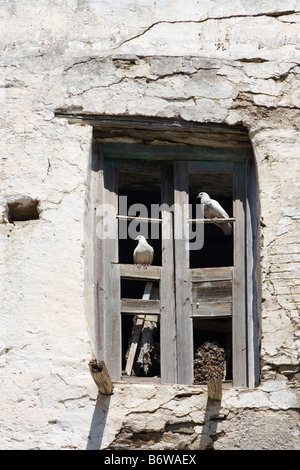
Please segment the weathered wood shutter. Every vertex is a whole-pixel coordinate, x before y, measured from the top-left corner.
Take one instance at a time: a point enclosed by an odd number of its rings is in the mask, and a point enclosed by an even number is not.
[[[161,296],[161,379],[162,383],[177,383],[177,361],[176,328],[175,318],[176,310],[176,302],[174,294],[175,290],[174,268],[175,268],[174,254],[173,213],[167,210],[162,210],[162,265],[160,290]],[[163,169],[162,176],[162,183],[161,200],[171,207],[173,203],[173,195],[174,191],[172,170],[168,167]]]
[[[247,372],[248,368],[247,359],[247,338],[246,334],[247,322],[246,291],[246,227],[245,222],[246,200],[246,190],[247,186],[246,175],[246,167],[245,163],[234,163],[234,185],[233,189],[234,211],[234,216],[236,220],[234,226],[234,258],[233,275],[232,298],[232,314],[233,322],[232,327],[233,335],[232,339],[233,349],[232,353],[233,361],[233,382],[236,387],[248,387],[248,377]]]
[[[190,269],[187,251],[184,238],[175,241],[176,318],[177,329],[178,383],[193,383],[193,333],[192,318],[209,318],[232,317],[233,325],[232,351],[233,361],[233,381],[236,386],[247,387],[247,349],[246,326],[246,285],[245,240],[246,167],[244,163],[220,162],[209,163],[205,162],[176,162],[174,166],[175,196],[175,202],[183,207],[188,204],[188,172],[191,170],[199,172],[199,180],[201,180],[201,172],[224,170],[233,172],[233,207],[235,220],[234,225],[234,262],[232,267],[200,268]],[[180,231],[187,222],[189,214],[183,210],[179,215],[183,217],[182,221],[175,213],[175,238],[176,236],[176,226]]]
[[[151,314],[160,315],[161,340],[161,383],[193,384],[193,318],[211,319],[223,317],[232,318],[233,328],[233,382],[235,386],[245,387],[248,383],[247,331],[246,240],[249,235],[246,230],[246,215],[247,183],[245,157],[245,152],[237,152],[194,149],[158,149],[154,146],[137,146],[95,144],[93,156],[94,213],[100,204],[109,203],[114,209],[114,214],[110,221],[114,237],[110,238],[100,237],[94,234],[94,281],[95,303],[94,328],[97,359],[104,360],[112,380],[117,381],[121,379],[121,314]],[[118,262],[118,186],[117,182],[118,166],[125,159],[139,160],[139,167],[144,162],[151,168],[149,159],[159,161],[161,165],[161,202],[170,206],[174,203],[182,208],[180,212],[161,211],[161,231],[162,261],[161,266],[152,266],[142,273],[133,265],[123,265]],[[183,227],[188,227],[189,171],[198,171],[200,176],[202,171],[216,171],[221,170],[231,171],[233,175],[234,259],[233,266],[228,266],[213,268],[189,268],[189,254],[186,248]],[[143,280],[158,280],[160,284],[160,300],[121,299],[120,279],[141,279],[141,275]],[[98,222],[95,216],[95,228]]]
[[[175,162],[174,167],[174,194],[175,212],[174,216],[175,238],[175,287],[176,309],[177,345],[177,379],[179,383],[188,384],[193,382],[193,330],[191,310],[191,284],[189,264],[189,255],[187,239],[188,233],[188,220],[189,216],[188,205],[188,197],[189,193],[188,186],[188,179],[187,162]],[[181,209],[176,213],[176,207]]]
[[[94,293],[95,305],[94,326],[96,347],[95,348],[96,359],[100,360],[104,360],[112,381],[116,381],[120,379],[121,364],[121,322],[120,311],[121,307],[120,292],[120,267],[118,263],[118,227],[116,217],[110,217],[110,230],[113,236],[106,236],[104,224],[99,224],[99,218],[96,216],[100,206],[104,207],[107,203],[117,212],[118,197],[117,190],[117,173],[116,169],[105,165],[105,161],[102,146],[97,146],[94,152],[93,157],[94,180],[93,184],[95,193],[93,208],[95,220],[94,227]]]

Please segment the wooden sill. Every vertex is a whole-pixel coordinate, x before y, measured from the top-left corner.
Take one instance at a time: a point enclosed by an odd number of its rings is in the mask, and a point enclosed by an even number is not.
[[[203,384],[164,384],[161,383],[161,378],[156,376],[157,377],[146,377],[126,376],[122,376],[120,381],[116,381],[113,383],[119,384],[121,383],[130,385],[131,384],[152,384],[173,385],[184,385],[184,386],[202,389],[203,388],[207,388],[207,384],[203,383]],[[222,382],[222,388],[225,389],[229,389],[233,387],[233,382],[230,380],[226,380]]]

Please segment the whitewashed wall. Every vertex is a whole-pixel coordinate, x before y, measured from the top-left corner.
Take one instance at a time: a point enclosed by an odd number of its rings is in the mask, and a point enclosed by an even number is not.
[[[299,246],[299,42],[299,2],[293,0],[215,1],[124,0],[116,2],[101,0],[0,0],[0,100],[1,104],[0,125],[1,282],[0,393],[0,449],[96,449],[101,447],[154,448],[268,448],[299,449],[299,346],[299,303],[300,299]],[[113,115],[174,117],[201,122],[242,124],[248,128],[257,164],[261,215],[261,248],[260,259],[262,286],[261,319],[261,350],[262,382],[257,390],[225,390],[220,409],[208,409],[206,392],[193,387],[145,385],[126,386],[117,385],[111,398],[97,397],[97,389],[89,373],[88,365],[93,349],[91,338],[90,229],[87,212],[92,130],[89,126],[76,126],[54,116],[57,110],[72,113],[95,113]],[[28,196],[40,201],[40,219],[12,224],[7,219],[7,202]]]

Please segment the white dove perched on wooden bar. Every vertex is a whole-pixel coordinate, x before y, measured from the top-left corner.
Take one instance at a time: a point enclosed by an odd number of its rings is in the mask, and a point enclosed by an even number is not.
[[[205,218],[213,219],[222,218],[229,218],[229,216],[219,203],[219,202],[215,200],[210,198],[208,194],[204,192],[200,192],[196,198],[200,198],[201,202],[204,206],[204,214]],[[232,232],[232,227],[230,222],[226,223],[213,222],[217,225],[222,229],[225,235],[230,235]]]
[[[153,261],[154,254],[154,250],[152,246],[148,244],[144,236],[140,235],[139,235],[135,238],[138,242],[138,244],[133,253],[134,264],[143,265],[151,265]]]

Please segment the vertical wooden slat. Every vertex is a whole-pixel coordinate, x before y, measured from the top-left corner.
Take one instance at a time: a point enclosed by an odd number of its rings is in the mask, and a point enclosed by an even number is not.
[[[258,295],[256,282],[257,258],[258,224],[259,216],[258,217],[257,198],[256,169],[252,154],[247,162],[247,191],[246,214],[246,250],[247,282],[246,286],[247,290],[247,318],[248,322],[247,326],[248,352],[248,366],[249,388],[253,388],[258,385],[259,381],[260,369],[259,344],[259,330],[258,307]]]
[[[104,289],[104,275],[103,271],[104,249],[104,244],[97,234],[97,226],[98,220],[96,212],[100,204],[103,204],[104,200],[104,194],[103,190],[104,186],[104,177],[103,173],[104,169],[104,159],[101,144],[94,143],[92,157],[92,170],[91,183],[93,220],[92,224],[93,230],[93,288],[94,294],[93,329],[93,346],[95,359],[99,361],[105,359],[105,324]]]
[[[104,232],[105,226],[100,221],[101,208],[105,204],[110,204],[113,213],[117,214],[117,177],[116,170],[112,168],[105,168],[102,144],[95,144],[93,152],[92,165],[93,207],[93,220],[94,278],[94,354],[98,361],[105,361],[111,380],[119,380],[121,369],[121,331],[120,308],[120,278],[118,260],[118,230],[116,217],[109,216],[110,232],[113,236],[106,237]]]
[[[247,365],[247,326],[246,305],[247,301],[246,296],[246,243],[245,220],[246,198],[246,191],[247,185],[245,164],[241,163],[235,163],[234,182],[234,192],[233,196],[234,202],[234,216],[236,219],[234,226],[234,257],[233,280],[233,339],[233,385],[236,387],[247,387],[248,383]]]
[[[175,297],[174,274],[174,256],[173,233],[173,213],[166,208],[162,210],[161,214],[162,220],[162,265],[160,287],[161,311],[160,325],[161,331],[161,383],[177,383],[176,354],[176,336],[175,313]],[[169,206],[170,209],[173,204],[173,170],[166,168],[162,172],[161,203]]]
[[[104,239],[104,266],[105,290],[104,294],[105,298],[105,313],[106,317],[105,330],[106,351],[105,360],[111,379],[114,381],[120,380],[121,368],[121,315],[120,310],[121,306],[120,295],[120,266],[118,263],[118,222],[116,216],[118,212],[118,192],[117,169],[113,167],[108,167],[104,166],[104,202],[110,206],[109,225],[109,236]]]
[[[188,206],[189,200],[188,196],[189,192],[188,181],[187,162],[174,162],[174,199],[175,207],[174,218],[175,270],[176,304],[176,316],[177,350],[178,383],[187,384],[193,383],[193,327],[191,315],[191,283],[189,267],[189,258],[188,239],[189,235],[188,224],[189,211]]]

